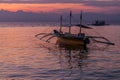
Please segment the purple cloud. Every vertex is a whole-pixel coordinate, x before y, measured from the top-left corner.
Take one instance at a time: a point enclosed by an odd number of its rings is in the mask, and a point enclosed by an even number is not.
[[[79,4],[80,3],[84,5],[91,6],[102,7],[109,6],[107,7],[112,6],[120,7],[120,0],[100,0],[102,1],[94,0],[0,0],[0,3],[19,3],[17,4],[22,3],[26,4],[24,3],[33,4],[38,3],[36,4],[45,3],[72,3]]]
[[[21,10],[19,10],[15,12],[13,12],[5,10],[0,10],[0,22],[16,22],[14,21],[19,22],[59,22],[59,18],[60,14],[59,13],[53,13],[55,12],[47,13],[43,12],[39,13],[27,12],[25,12]],[[119,21],[120,23],[120,14],[112,14],[96,13],[84,12],[83,17],[85,22],[88,23],[93,23],[91,22],[97,19],[104,20],[105,20],[109,23],[114,24],[120,24]],[[79,21],[79,14],[75,14],[74,13],[73,18],[75,22],[78,21]],[[62,16],[63,14],[64,18],[64,22],[69,20],[68,19],[68,18],[64,16],[69,16],[68,15],[67,13],[61,13]]]

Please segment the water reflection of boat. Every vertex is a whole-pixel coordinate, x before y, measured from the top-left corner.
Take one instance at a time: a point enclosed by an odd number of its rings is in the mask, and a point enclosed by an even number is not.
[[[76,50],[75,48],[73,49],[67,46],[60,46],[59,51],[60,51],[59,58],[60,64],[62,69],[65,70],[63,69],[68,70],[67,75],[67,77],[71,77],[75,79],[83,79],[84,77],[84,76],[83,72],[84,74],[83,69],[88,66],[86,65],[89,63],[83,61],[88,59],[88,53],[87,52],[83,53],[85,54],[81,53],[81,50],[84,48],[78,49]],[[74,76],[75,72],[78,76]],[[63,77],[65,78],[65,74]]]

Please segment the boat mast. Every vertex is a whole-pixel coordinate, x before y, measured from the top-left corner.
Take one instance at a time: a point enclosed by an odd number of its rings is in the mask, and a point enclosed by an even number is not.
[[[60,30],[58,31],[62,32],[62,16],[60,16]]]
[[[69,29],[69,33],[71,33],[71,23],[72,11],[70,11],[70,22]]]
[[[80,19],[80,33],[81,33],[82,21],[82,12],[81,10]]]

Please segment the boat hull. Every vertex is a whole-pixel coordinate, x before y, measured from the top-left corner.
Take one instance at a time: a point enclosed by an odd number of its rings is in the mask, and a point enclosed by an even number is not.
[[[86,37],[85,36],[85,35],[80,34],[82,36],[79,36],[79,34],[73,35],[74,34],[68,34],[70,33],[66,34],[68,33],[63,34],[55,30],[54,31],[55,36],[56,34],[57,39],[57,43],[55,44],[57,44],[61,47],[73,49],[80,49],[87,50],[87,44],[91,43],[90,42],[90,40]]]
[[[66,38],[58,37],[58,42],[62,44],[74,45],[78,46],[76,45],[80,45],[83,46],[87,44],[83,41],[85,40],[74,39],[70,38]]]
[[[75,49],[83,50],[87,50],[86,43],[82,40],[73,39],[65,38],[58,37],[57,41],[57,45],[58,44],[60,48],[71,49],[77,50]]]

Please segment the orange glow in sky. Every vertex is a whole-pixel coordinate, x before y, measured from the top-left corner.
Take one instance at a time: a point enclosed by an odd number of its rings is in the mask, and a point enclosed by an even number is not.
[[[65,4],[61,3],[58,3],[54,4],[50,3],[52,4],[18,4],[12,3],[14,4],[9,4],[5,3],[7,4],[1,3],[0,5],[0,9],[9,10],[10,11],[14,11],[14,12],[18,10],[28,11],[26,12],[30,11],[31,12],[56,12],[69,10],[73,10],[75,12],[80,12],[81,10],[88,11],[92,11],[92,12],[96,11],[100,11],[101,9],[101,8],[89,6],[87,6],[80,4],[76,4],[68,3],[70,4],[63,3]]]
[[[116,13],[120,11],[120,8],[119,7],[111,6],[103,6],[105,7],[93,6],[84,5],[81,3],[76,4],[78,3],[74,4],[75,3],[49,3],[43,4],[45,3],[41,4],[43,3],[39,4],[28,4],[18,3],[20,4],[16,3],[11,3],[13,4],[7,3],[0,3],[0,9],[11,11],[15,12],[19,10],[22,10],[28,12],[39,12],[37,13],[42,12],[65,12],[65,11],[67,12],[71,10],[75,13],[76,12],[80,12],[82,10],[85,12],[100,12],[104,13],[102,12],[107,13],[113,13],[117,12]]]

